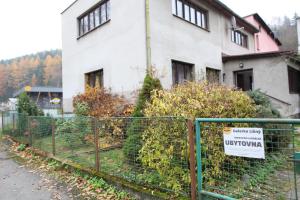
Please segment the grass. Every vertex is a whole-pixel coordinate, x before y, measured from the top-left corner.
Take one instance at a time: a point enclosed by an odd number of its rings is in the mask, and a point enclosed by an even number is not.
[[[151,172],[143,170],[138,163],[128,164],[124,157],[123,150],[120,146],[119,148],[113,148],[110,150],[99,150],[100,166],[100,171],[108,174],[126,179],[128,181],[143,185],[148,184],[152,185],[154,187],[159,187],[159,183],[163,181],[157,172]],[[95,168],[95,151],[94,144],[90,143],[82,144],[79,140],[77,144],[72,144],[77,148],[72,148],[61,138],[56,138],[56,156],[62,159],[70,160],[79,164],[85,167]],[[52,136],[47,136],[42,138],[33,138],[33,147],[41,150],[47,152],[52,152]]]

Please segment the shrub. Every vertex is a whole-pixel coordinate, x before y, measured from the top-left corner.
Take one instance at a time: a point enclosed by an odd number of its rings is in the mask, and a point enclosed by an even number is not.
[[[125,157],[126,157],[127,161],[132,162],[137,162],[137,160],[138,154],[142,146],[141,142],[142,140],[142,132],[144,131],[144,127],[142,123],[142,120],[138,119],[133,119],[133,121],[129,127],[127,131],[127,137],[123,149]],[[153,77],[149,74],[147,73],[144,79],[143,87],[142,88],[139,94],[135,108],[132,116],[135,117],[142,117],[144,116],[143,111],[145,107],[147,102],[150,100],[151,96],[151,92],[156,89],[161,89],[162,87],[159,79]]]
[[[82,116],[88,116],[89,114],[89,107],[87,103],[85,102],[79,102],[75,104],[74,111],[75,115]]]
[[[259,89],[256,90],[247,92],[247,93],[254,102],[256,106],[257,113],[256,117],[261,118],[280,118],[280,112],[276,109],[273,106],[269,98]]]
[[[74,103],[75,113],[76,111],[76,105],[78,104],[87,108],[86,113],[80,113],[82,114],[91,116],[99,118],[102,117],[125,116],[130,116],[132,112],[132,106],[129,104],[127,102],[124,98],[118,95],[114,95],[112,94],[107,90],[103,88],[92,88],[87,86],[86,92],[82,94],[77,95],[74,99]],[[80,109],[79,106],[78,109]]]
[[[86,144],[87,142],[88,135],[92,135],[93,137],[92,124],[92,118],[80,115],[81,114],[87,113],[87,108],[85,104],[83,103],[78,103],[75,107],[75,114],[76,114],[74,118],[65,120],[58,120],[56,124],[56,134],[63,139],[66,143],[71,149],[73,151],[76,146],[82,144]]]
[[[44,115],[42,110],[39,108],[37,106],[34,102],[32,102],[26,93],[23,93],[19,95],[18,100],[17,107],[18,113],[26,114],[30,116],[42,116]]]
[[[268,131],[265,137],[266,146],[266,150],[270,152],[278,151],[283,149],[287,147],[291,140],[291,134],[287,133],[287,131],[290,127],[287,125],[273,124],[269,124],[264,126],[264,128],[272,129],[274,130],[278,129],[282,131]],[[256,117],[261,118],[280,118],[281,116],[279,111],[273,107],[273,106],[269,98],[259,89],[253,91],[249,91],[248,94],[253,100],[255,102],[257,113],[256,112]]]
[[[241,118],[254,117],[256,111],[252,101],[243,91],[235,91],[228,87],[217,85],[210,85],[206,83],[186,83],[186,84],[178,86],[168,91],[156,91],[151,98],[151,103],[148,103],[145,109],[145,116],[149,117],[164,116],[176,116],[193,119],[197,117],[212,118]],[[171,122],[167,123],[161,122],[150,124],[143,134],[143,144],[139,158],[145,166],[158,171],[165,181],[164,184],[177,192],[183,191],[185,185],[190,183],[187,166],[176,164],[188,160],[187,131],[185,123]],[[206,168],[203,169],[204,173],[204,180],[209,185],[215,185],[217,179],[225,173],[221,171],[221,167],[226,163],[231,164],[238,162],[242,163],[243,159],[229,159],[225,156],[223,148],[223,137],[222,128],[223,124],[216,125],[210,124],[210,130],[202,130],[202,152]]]
[[[17,147],[17,151],[24,151],[26,149],[26,145],[25,144],[21,144]]]
[[[17,110],[19,114],[17,122],[18,123],[17,125],[19,130],[26,130],[29,125],[27,116],[42,116],[44,115],[42,110],[39,108],[37,106],[33,101],[31,101],[27,94],[25,92],[21,94],[20,94],[18,98],[17,106]]]
[[[159,79],[153,77],[147,73],[144,79],[143,85],[138,97],[136,105],[132,116],[135,117],[142,117],[144,116],[143,111],[145,107],[147,101],[149,101],[151,97],[151,92],[154,90],[158,90],[162,89],[162,87]]]

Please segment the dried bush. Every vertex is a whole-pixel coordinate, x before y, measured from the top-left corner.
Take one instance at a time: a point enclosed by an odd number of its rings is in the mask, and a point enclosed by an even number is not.
[[[133,111],[133,107],[122,97],[121,96],[112,94],[112,93],[104,88],[92,88],[87,86],[85,93],[81,94],[78,95],[74,97],[74,107],[76,107],[76,105],[80,103],[84,103],[88,108],[88,115],[91,116],[99,118],[102,117],[124,116],[130,116]]]

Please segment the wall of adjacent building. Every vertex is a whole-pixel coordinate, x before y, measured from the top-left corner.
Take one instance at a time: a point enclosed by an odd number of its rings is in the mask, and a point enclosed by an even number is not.
[[[230,55],[253,53],[255,51],[254,46],[254,37],[244,30],[240,30],[247,35],[249,47],[247,48],[239,46],[231,41],[231,22],[230,18],[226,18],[223,14],[211,7],[203,1],[192,0],[193,3],[204,9],[208,10],[209,27],[208,31],[200,28],[173,15],[172,12],[172,0],[150,0],[151,37],[152,63],[159,70],[163,86],[169,89],[172,85],[172,69],[171,60],[176,60],[189,63],[194,64],[195,68],[195,76],[197,80],[202,79],[205,74],[206,67],[222,70],[222,53]]]
[[[138,0],[111,0],[111,21],[88,34],[78,39],[78,24],[77,19],[80,15],[99,2],[99,0],[79,0],[62,14],[62,52],[63,58],[62,62],[63,68],[63,80],[64,112],[72,112],[72,97],[79,93],[84,92],[85,85],[84,74],[95,70],[104,69],[104,87],[111,89],[115,93],[123,94],[130,97],[132,91],[139,89],[144,77],[146,68],[145,25],[145,16],[144,1]]]
[[[280,50],[279,47],[275,41],[271,37],[259,22],[257,22],[253,16],[249,16],[245,18],[248,22],[255,26],[258,30],[261,25],[261,27],[260,32],[255,34],[255,50],[258,52],[263,52],[278,51]],[[257,39],[258,36],[258,41]]]
[[[287,62],[285,56],[280,56],[276,57],[262,58],[228,61],[224,64],[225,84],[235,88],[235,81],[234,72],[237,71],[249,69],[253,69],[253,89],[261,89],[261,91],[268,95],[273,103],[280,111],[283,116],[289,116],[294,115],[300,112],[300,98],[299,94],[289,94],[288,69],[288,65],[296,69],[300,70],[300,67],[293,63]],[[243,63],[244,66],[241,70],[240,63]]]

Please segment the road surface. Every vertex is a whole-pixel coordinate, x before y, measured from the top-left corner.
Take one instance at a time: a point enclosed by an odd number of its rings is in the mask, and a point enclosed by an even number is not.
[[[57,184],[57,182],[46,175],[37,173],[26,168],[19,164],[11,157],[6,149],[7,147],[0,142],[0,200],[66,200],[73,199],[72,194],[68,194],[67,188],[61,185]]]

